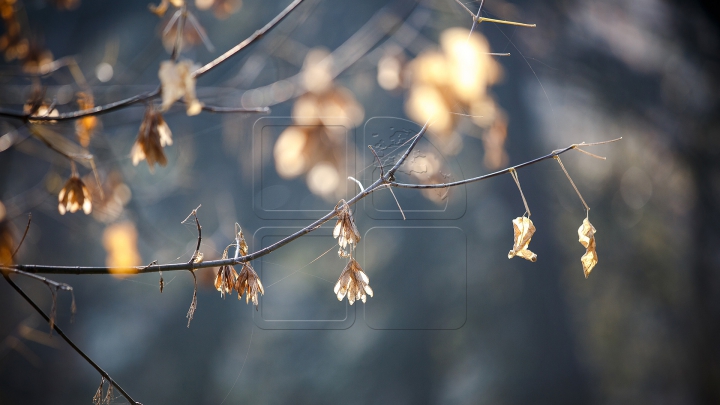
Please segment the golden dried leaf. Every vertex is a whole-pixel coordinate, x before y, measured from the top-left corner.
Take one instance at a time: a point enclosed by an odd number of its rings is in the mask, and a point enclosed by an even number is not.
[[[221,295],[224,299],[224,295],[232,292],[235,287],[238,275],[233,266],[225,265],[227,266],[221,266],[218,272],[215,280],[214,285],[217,291],[221,292]]]
[[[67,212],[75,213],[77,211],[82,207],[84,214],[90,214],[92,210],[92,201],[90,193],[88,189],[80,178],[73,174],[61,190],[58,196],[58,209],[61,215],[63,215]]]
[[[595,236],[596,230],[586,217],[578,230],[579,241],[586,249],[586,253],[581,258],[585,278],[587,278],[596,264],[598,263],[598,259],[596,251],[596,245]]]
[[[15,248],[13,234],[11,224],[6,218],[6,209],[2,202],[0,202],[0,266],[4,265],[8,266],[13,264],[13,259],[12,255]]]
[[[353,219],[352,212],[344,199],[341,199],[335,208],[338,212],[336,224],[333,231],[333,237],[338,239],[339,246],[344,249],[350,244],[352,248],[356,247],[361,237]]]
[[[356,300],[360,300],[365,303],[368,295],[372,298],[373,292],[369,285],[369,279],[362,269],[359,264],[354,258],[350,257],[349,262],[343,270],[334,288],[334,292],[340,302],[346,295],[351,306]]]
[[[508,258],[512,258],[518,256],[535,263],[537,259],[537,255],[529,250],[528,251],[528,246],[536,229],[529,218],[523,216],[512,220],[514,232],[514,245],[512,250],[508,254]]]
[[[152,4],[149,4],[149,8],[151,12],[152,12],[160,17],[162,17],[168,9],[169,3],[172,3],[176,7],[180,8],[184,4],[184,0],[161,0],[160,4],[156,6]]]
[[[246,294],[246,304],[251,300],[257,309],[259,303],[258,300],[258,293],[264,296],[264,289],[258,275],[257,274],[249,263],[243,263],[243,267],[237,278],[235,288],[238,293],[238,299],[242,298],[243,294]]]
[[[75,124],[77,137],[80,143],[83,147],[88,147],[91,139],[99,123],[99,119],[94,116],[86,116],[78,120],[77,120]],[[82,92],[78,93],[78,106],[80,110],[92,109],[94,106],[94,101],[92,95]]]
[[[161,82],[162,92],[162,110],[167,111],[173,103],[183,97],[186,104],[186,112],[188,116],[198,115],[202,108],[202,104],[196,99],[195,84],[195,79],[191,74],[197,67],[189,60],[184,60],[176,63],[169,60],[161,63],[158,75]]]
[[[138,273],[134,267],[140,265],[141,258],[137,248],[137,241],[138,237],[136,228],[132,222],[124,222],[108,226],[103,233],[103,244],[107,252],[106,265],[113,268],[111,273],[118,276]]]
[[[244,236],[242,229],[238,223],[236,223],[236,236],[238,247],[238,252],[240,256],[245,256],[249,253],[249,249]]]
[[[167,163],[167,159],[162,148],[167,145],[172,145],[172,134],[170,129],[164,120],[161,113],[155,109],[152,105],[149,105],[146,110],[136,141],[131,151],[131,155],[133,163],[136,167],[141,160],[146,159],[151,173],[154,172],[154,166],[157,163],[164,167]]]

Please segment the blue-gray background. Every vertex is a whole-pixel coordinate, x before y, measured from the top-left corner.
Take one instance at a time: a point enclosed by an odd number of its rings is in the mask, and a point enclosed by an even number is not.
[[[513,54],[500,59],[506,77],[493,91],[509,119],[507,150],[512,165],[572,143],[625,137],[622,142],[592,149],[609,160],[602,162],[577,153],[563,160],[592,209],[600,261],[588,280],[583,277],[576,231],[585,213],[559,167],[551,160],[519,172],[538,230],[530,248],[540,256],[537,264],[505,257],[512,243],[511,220],[525,211],[509,176],[467,186],[461,219],[375,219],[366,204],[355,208],[363,240],[358,252],[377,296],[352,307],[336,301],[331,288],[344,263],[333,252],[306,266],[334,244],[326,231],[257,262],[267,289],[260,313],[232,297],[222,300],[212,286],[212,270],[200,271],[199,307],[189,330],[185,318],[193,284],[189,273],[165,274],[166,290],[159,294],[157,274],[121,280],[107,276],[55,277],[74,286],[79,310],[70,324],[69,297],[60,293],[58,322],[77,343],[143,404],[297,403],[588,404],[707,404],[720,402],[718,239],[720,186],[718,163],[718,8],[710,2],[572,0],[544,2],[486,0],[487,15],[538,23],[536,30],[481,24],[493,50]],[[256,248],[283,233],[266,227],[302,227],[304,219],[261,219],[253,204],[253,169],[268,164],[252,154],[255,116],[203,114],[189,119],[180,109],[166,116],[176,143],[167,150],[170,164],[151,175],[143,164],[134,169],[128,157],[143,112],[140,106],[102,116],[103,128],[91,147],[103,170],[121,169],[134,195],[122,217],[136,222],[143,262],[186,260],[195,242],[195,227],[179,224],[197,204],[209,257],[229,242],[235,220],[250,234],[266,235],[251,242]],[[56,57],[74,54],[95,87],[98,104],[156,86],[158,62],[168,58],[157,35],[162,29],[144,1],[85,1],[74,11],[58,11],[40,1],[25,1],[28,21]],[[306,1],[272,34],[198,82],[200,95],[230,103],[240,92],[296,74],[309,47],[337,48],[386,4],[376,1]],[[104,264],[103,224],[81,214],[59,216],[54,195],[41,193],[48,170],[59,170],[42,145],[0,152],[0,200],[33,215],[33,225],[18,261],[62,265]],[[0,404],[89,403],[101,378],[61,341],[54,347],[23,339],[31,354],[12,349],[12,337],[28,336],[22,328],[47,330],[33,310],[4,283],[0,283]],[[195,48],[185,55],[203,63],[247,36],[284,7],[284,3],[246,0],[240,11],[222,22],[198,12],[218,52]],[[376,61],[364,57],[337,79],[353,92],[369,117],[403,117],[403,93],[388,93],[376,84]],[[405,53],[411,59],[449,26],[469,26],[467,15],[451,0],[439,0],[415,6],[400,2],[395,8],[422,34]],[[465,177],[484,174],[482,141],[468,136],[463,151],[452,159]],[[119,45],[114,78],[106,85],[92,79],[96,65],[106,57],[107,43]],[[2,105],[17,107],[28,81],[4,74]],[[321,318],[355,319],[329,327],[286,322],[277,329],[267,320]],[[51,301],[45,288],[27,280],[21,283],[48,310]],[[293,196],[308,193],[302,179],[286,183]],[[289,116],[292,101],[272,107],[272,117]],[[423,197],[402,193],[401,204],[411,210]],[[477,133],[481,130],[466,122],[461,133]],[[17,215],[12,221],[22,230],[26,217]],[[356,140],[363,137],[363,125],[351,131]],[[60,74],[58,86],[71,80]]]

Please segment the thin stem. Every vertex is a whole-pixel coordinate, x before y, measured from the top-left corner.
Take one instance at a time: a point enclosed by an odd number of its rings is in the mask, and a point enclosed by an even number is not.
[[[388,187],[388,189],[391,193],[402,215],[404,221],[405,219],[406,221],[406,217],[402,208],[394,192],[391,187]]]
[[[520,192],[526,211],[529,218],[531,215],[531,213],[525,197],[521,187],[517,173],[517,171],[513,168],[510,169],[510,174],[511,174]]]
[[[385,182],[393,178],[394,174],[404,162],[415,147],[421,138],[425,133],[429,127],[430,121],[428,120],[419,132],[415,136],[413,140],[406,150],[400,158],[391,169],[387,172],[385,176],[380,178]]]
[[[225,61],[260,38],[273,28],[280,22],[304,0],[295,0],[290,4],[284,10],[259,30],[255,31],[252,35],[217,58],[198,69],[192,74],[195,79],[201,76]]]
[[[160,93],[160,86],[152,91],[139,94],[122,100],[88,109],[84,110],[62,113],[57,116],[52,117],[46,116],[32,116],[25,113],[0,108],[0,116],[8,117],[26,121],[54,121],[73,120],[84,117],[103,114],[126,107],[130,105],[150,99],[156,96]]]
[[[481,23],[486,21],[488,22],[492,22],[502,24],[518,26],[531,28],[535,28],[537,24],[529,24],[510,21],[504,20],[495,19],[483,17],[478,17],[476,22]]]
[[[543,156],[515,166],[484,175],[468,179],[445,183],[435,184],[409,184],[393,182],[390,183],[391,186],[401,188],[424,189],[429,189],[444,188],[466,184],[484,180],[504,174],[508,173],[512,170],[514,170],[528,166],[549,159],[573,149],[575,145],[572,145],[565,148],[555,151]]]
[[[18,245],[13,253],[12,252],[11,258],[14,258],[16,254],[17,254],[25,239],[28,233],[31,223],[32,218],[32,214],[30,212],[28,216],[28,221],[25,230],[21,239]]]
[[[239,258],[222,259],[195,263],[178,263],[158,265],[147,267],[136,267],[137,274],[154,273],[161,271],[173,271],[215,267],[226,265],[236,265],[240,263],[248,262],[264,256],[319,228],[337,215],[337,211],[333,209],[322,217],[303,228],[271,245]],[[376,191],[386,187],[410,188],[419,189],[444,188],[480,181],[508,173],[512,170],[516,170],[549,159],[573,149],[575,145],[571,145],[565,148],[554,151],[546,155],[512,167],[482,176],[454,182],[430,185],[397,183],[388,179],[390,172],[386,173],[386,178],[379,178],[364,190],[351,199],[347,201],[348,207]],[[28,264],[18,264],[7,267],[31,273],[48,274],[110,274],[119,270],[112,267],[99,266],[93,267],[40,265]],[[427,124],[413,139],[413,143],[408,149],[414,146],[427,128]],[[399,162],[401,163],[408,155],[407,150]],[[397,170],[399,166],[397,162],[393,168]]]
[[[583,198],[579,190],[573,181],[568,172],[561,161],[559,156],[554,156],[554,160],[555,158],[566,175],[572,186],[576,192],[583,204],[588,214],[590,209],[589,207]]]
[[[134,400],[120,385],[111,378],[109,374],[105,371],[87,355],[58,327],[56,323],[52,323],[52,327],[58,334],[64,340],[88,363],[100,373],[102,377],[106,379],[111,384],[132,404],[137,405],[143,405]],[[50,323],[51,321],[49,317],[44,312],[21,288],[10,279],[8,274],[3,272],[3,275],[6,281],[44,318],[46,322]]]
[[[181,52],[184,28],[187,15],[187,5],[184,1],[181,8],[179,11],[178,27],[176,33],[175,43],[172,52],[171,59],[176,62]]]

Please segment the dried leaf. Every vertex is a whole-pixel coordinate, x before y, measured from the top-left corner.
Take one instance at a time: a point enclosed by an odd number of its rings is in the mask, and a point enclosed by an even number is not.
[[[346,295],[351,306],[356,300],[360,300],[365,304],[367,296],[373,297],[373,291],[369,285],[369,279],[362,269],[359,264],[354,258],[350,257],[348,263],[342,272],[334,288],[334,292],[340,302]]]
[[[598,259],[596,251],[596,247],[595,236],[596,230],[586,217],[578,231],[579,241],[586,249],[586,253],[581,258],[585,278],[587,278],[596,264],[598,263]]]
[[[141,160],[146,159],[151,173],[154,172],[154,165],[157,163],[164,167],[168,162],[163,149],[166,145],[172,145],[172,134],[170,129],[164,120],[161,113],[155,109],[153,105],[148,105],[142,122],[140,127],[136,141],[131,151],[131,155],[133,163],[136,167]]]
[[[101,405],[102,399],[103,386],[105,382],[105,381],[104,377],[101,377],[101,382],[92,399],[94,405]]]
[[[92,210],[92,201],[90,193],[82,180],[75,174],[73,174],[61,190],[58,196],[58,209],[61,215],[63,215],[67,212],[74,213],[82,207],[84,214],[90,214]]]
[[[246,302],[247,304],[251,299],[257,310],[259,302],[258,299],[258,292],[262,295],[264,295],[264,289],[258,275],[257,274],[249,263],[243,263],[243,267],[239,273],[235,287],[238,293],[238,299],[242,298],[243,294],[246,294]]]
[[[230,294],[235,287],[238,275],[233,266],[225,265],[226,266],[221,266],[217,273],[214,285],[217,291],[221,292],[223,299],[225,294]]]
[[[197,100],[195,90],[195,79],[191,74],[197,67],[189,60],[184,60],[176,63],[169,60],[161,63],[158,75],[161,82],[162,90],[162,110],[167,111],[175,101],[183,98],[186,104],[186,112],[188,116],[198,115],[202,108],[202,104]]]
[[[88,147],[91,139],[99,123],[99,119],[95,116],[85,116],[75,122],[76,132],[80,144],[84,147]],[[79,109],[82,110],[92,109],[94,106],[94,99],[89,93],[79,92],[77,101]]]
[[[235,227],[236,225],[236,239],[237,247],[238,251],[236,256],[245,256],[249,253],[249,248],[247,244],[243,233],[240,225],[236,222]]]
[[[7,219],[5,206],[0,201],[0,266],[9,266],[13,264],[13,252],[15,248],[15,244],[11,222]]]
[[[529,250],[528,251],[528,246],[536,229],[529,218],[524,216],[516,218],[512,221],[514,230],[514,245],[512,250],[508,254],[508,258],[512,258],[518,256],[535,263],[537,259],[537,255]]]
[[[187,327],[189,328],[191,322],[194,317],[194,314],[196,310],[197,306],[197,278],[194,272],[195,271],[190,270],[192,277],[193,275],[194,286],[193,295],[189,309],[187,314],[186,317],[188,321]]]
[[[352,212],[344,199],[342,198],[336,207],[338,219],[333,231],[333,237],[338,239],[338,244],[343,250],[346,249],[348,244],[350,244],[352,248],[356,247],[361,237],[353,219]],[[343,254],[339,253],[342,258]]]
[[[111,402],[113,398],[113,387],[112,383],[109,383],[108,389],[107,389],[104,401],[102,402],[106,405],[110,405]]]

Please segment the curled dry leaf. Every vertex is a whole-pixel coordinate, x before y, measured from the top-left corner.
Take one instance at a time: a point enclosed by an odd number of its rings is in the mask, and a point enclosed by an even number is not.
[[[102,396],[103,388],[105,381],[104,377],[101,377],[101,382],[94,395],[92,400],[93,404],[94,405],[101,405],[102,401]]]
[[[180,61],[176,63],[170,60],[161,62],[158,76],[161,82],[162,92],[162,110],[167,111],[173,103],[181,98],[186,102],[186,115],[191,116],[199,114],[202,108],[202,104],[196,99],[195,84],[195,79],[191,74],[197,67],[189,60]]]
[[[149,105],[146,110],[136,141],[131,151],[132,162],[136,166],[143,159],[147,160],[150,172],[154,172],[154,165],[157,163],[164,167],[168,162],[163,150],[166,145],[172,145],[172,134],[161,113],[155,109],[152,105]]]
[[[217,291],[221,292],[223,299],[225,294],[229,294],[234,290],[238,275],[233,266],[226,265],[220,267],[216,276],[215,280],[214,285]]]
[[[91,139],[99,123],[99,119],[95,116],[86,116],[76,121],[75,126],[78,139],[80,143],[83,147],[88,147]],[[80,110],[92,109],[94,106],[94,101],[92,95],[82,92],[78,93],[78,106]]]
[[[518,256],[535,263],[537,259],[537,255],[529,250],[528,251],[528,246],[536,229],[529,218],[523,216],[512,220],[514,232],[514,242],[513,249],[508,254],[508,258],[512,258]]]
[[[92,202],[89,190],[88,189],[80,178],[75,174],[73,174],[61,190],[58,196],[58,209],[61,215],[64,215],[68,211],[73,213],[82,208],[85,214],[90,214],[92,210]]]
[[[373,291],[369,285],[369,279],[362,269],[359,264],[354,258],[350,257],[350,260],[342,272],[334,288],[334,292],[340,302],[346,295],[351,306],[356,300],[360,300],[365,304],[367,296],[373,297]]]
[[[180,7],[184,4],[184,0],[161,0],[160,4],[156,6],[153,4],[149,4],[149,8],[151,12],[152,12],[160,17],[164,15],[167,10],[170,3],[171,3],[176,7]]]
[[[338,244],[342,249],[346,249],[348,244],[350,244],[352,248],[356,247],[361,237],[354,221],[351,210],[344,199],[341,199],[339,203],[337,204],[336,209],[338,213],[338,219],[333,231],[333,237],[338,239]]]
[[[248,303],[251,299],[257,310],[258,304],[258,293],[264,295],[264,290],[261,282],[257,274],[249,263],[243,263],[243,267],[239,273],[235,287],[238,293],[238,299],[242,298],[243,294],[246,294],[246,303]]]
[[[5,207],[1,201],[0,204],[0,266],[4,265],[8,266],[13,264],[13,259],[14,239],[10,221],[7,220]]]
[[[236,233],[237,253],[236,258],[239,256],[246,256],[249,251],[248,243],[247,245],[242,229],[238,223],[236,223]]]
[[[596,230],[586,217],[578,230],[579,241],[586,249],[586,253],[581,258],[585,278],[587,278],[596,264],[598,263],[598,259],[596,251],[596,242],[594,237]]]

